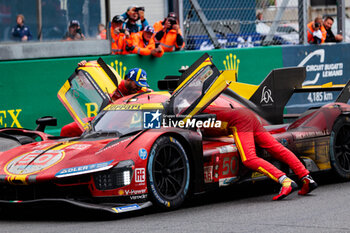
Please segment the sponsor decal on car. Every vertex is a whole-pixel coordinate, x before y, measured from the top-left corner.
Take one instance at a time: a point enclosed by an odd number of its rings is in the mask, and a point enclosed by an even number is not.
[[[236,177],[231,177],[227,178],[221,179],[219,180],[219,184],[220,188],[222,186],[227,186],[232,184],[236,181],[235,180],[239,179]]]
[[[298,140],[306,138],[309,138],[322,136],[326,136],[330,134],[330,132],[326,129],[327,130],[319,131],[303,132],[298,132],[294,134],[295,139]]]
[[[251,178],[255,178],[264,177],[265,175],[259,172],[252,172]]]
[[[73,149],[80,150],[84,150],[90,147],[92,145],[88,144],[75,144],[71,145],[65,148],[68,149]]]
[[[121,207],[112,208],[114,211],[118,213],[131,211],[136,210],[141,208],[140,206],[136,204],[131,204],[133,205],[129,205]]]
[[[55,176],[58,177],[62,177],[78,175],[88,173],[105,170],[109,169],[111,166],[110,164],[114,161],[112,160],[110,161],[99,163],[86,165],[80,166],[75,167],[65,168],[59,171]]]
[[[38,145],[32,148],[35,150],[40,149],[44,149],[49,147],[57,143],[54,142],[52,143],[45,143]]]
[[[147,190],[145,187],[144,189],[136,190],[133,189],[129,190],[124,190],[125,195],[138,195],[143,194],[147,192]]]
[[[19,156],[10,161],[5,167],[5,172],[10,175],[26,175],[35,173],[41,171],[50,167],[56,164],[62,160],[64,156],[64,151],[60,150],[50,150],[46,151],[42,150],[36,150],[31,152]]]
[[[237,148],[233,145],[227,145],[225,146],[217,147],[218,151],[219,149],[220,154],[230,153],[238,151],[237,150]]]
[[[142,106],[142,104],[122,104],[118,105],[109,105],[105,108],[103,109],[108,111],[125,110],[140,110]]]
[[[135,171],[135,181],[136,183],[145,182],[145,168],[136,168]]]
[[[211,183],[213,180],[213,166],[205,166],[204,169],[204,179],[205,183]]]
[[[272,93],[271,89],[267,88],[267,86],[264,86],[261,94],[261,99],[260,103],[269,104],[269,103],[273,103],[274,101],[272,97]]]
[[[148,195],[147,197],[147,194],[141,194],[143,195],[138,195],[130,196],[130,200],[134,200],[147,199]]]
[[[148,154],[146,149],[142,148],[140,149],[139,149],[138,153],[139,157],[143,160],[147,159]]]

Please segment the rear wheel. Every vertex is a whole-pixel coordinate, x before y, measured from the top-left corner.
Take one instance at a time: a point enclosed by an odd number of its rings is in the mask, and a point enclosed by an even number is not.
[[[350,180],[350,117],[346,116],[340,116],[336,121],[333,126],[331,134],[330,143],[330,159],[332,167],[336,174],[343,179]]]
[[[174,209],[179,207],[184,201],[188,193],[190,181],[190,168],[188,158],[186,152],[180,142],[174,138],[169,136],[163,136],[158,138],[152,147],[148,161],[147,171],[148,179],[148,185],[150,197],[157,206],[167,209]]]

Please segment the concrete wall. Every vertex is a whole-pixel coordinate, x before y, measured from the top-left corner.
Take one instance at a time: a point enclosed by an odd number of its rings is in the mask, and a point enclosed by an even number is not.
[[[97,55],[110,54],[110,42],[106,40],[87,40],[83,41],[67,41],[45,42],[38,42],[16,43],[0,43],[0,60],[10,60],[43,58],[66,57],[82,56],[91,55]]]

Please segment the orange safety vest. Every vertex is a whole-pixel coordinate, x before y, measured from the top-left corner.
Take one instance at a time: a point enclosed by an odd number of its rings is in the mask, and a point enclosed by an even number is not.
[[[164,34],[161,40],[160,39],[160,44],[162,48],[165,52],[170,52],[175,51],[175,49],[183,48],[185,45],[184,41],[183,44],[179,47],[176,42],[177,33],[175,29],[172,29],[167,32],[164,32]],[[160,31],[163,30],[164,26],[162,24],[163,21],[159,21],[154,24],[155,33]],[[179,34],[182,36],[182,33],[180,28]]]
[[[143,37],[144,30],[139,32],[134,34],[133,37],[133,43],[135,47],[135,49],[133,52],[138,54],[141,55],[146,56],[150,55],[152,50],[155,49],[155,42],[154,37],[153,35],[147,46],[144,42]],[[154,55],[154,56],[159,57],[161,57],[164,53],[163,48],[161,52]]]
[[[312,26],[314,22],[313,20],[312,22],[308,23],[307,26],[307,37],[308,43],[312,43],[314,42],[313,33],[315,31]],[[327,32],[324,27],[323,24],[320,29],[322,34],[321,43],[324,43],[326,38]]]
[[[99,34],[99,39],[106,40],[106,29],[102,30]]]
[[[162,25],[163,21],[162,20],[157,22],[153,25],[154,29],[155,33],[156,33],[161,30],[163,29],[163,23]]]
[[[130,38],[126,38],[125,34],[123,33],[116,34],[113,32],[113,28],[111,28],[111,35],[112,43],[111,41],[112,54],[129,54],[133,52],[131,51],[126,51],[125,49],[126,45],[132,45],[132,39]]]

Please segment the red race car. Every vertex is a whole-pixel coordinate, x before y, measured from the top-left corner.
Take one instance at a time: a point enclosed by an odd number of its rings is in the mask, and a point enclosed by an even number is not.
[[[137,210],[153,205],[168,209],[178,208],[188,196],[240,182],[260,180],[267,177],[242,167],[240,157],[232,137],[204,137],[200,129],[207,127],[217,127],[221,123],[216,120],[215,115],[200,113],[210,104],[226,107],[249,108],[255,112],[275,138],[294,152],[311,172],[328,171],[332,169],[342,178],[350,179],[350,156],[349,152],[350,134],[350,106],[344,103],[349,99],[349,87],[344,88],[338,102],[310,110],[291,123],[283,124],[283,108],[295,88],[300,88],[305,76],[305,68],[291,68],[272,71],[249,101],[241,97],[227,87],[235,78],[217,69],[206,53],[178,78],[167,78],[159,82],[159,88],[168,91],[148,92],[127,96],[111,103],[109,96],[116,88],[120,78],[116,73],[100,60],[99,63],[90,62],[84,67],[79,67],[67,81],[58,93],[59,98],[84,132],[81,137],[67,138],[54,137],[43,133],[44,126],[55,124],[54,120],[48,117],[38,120],[39,126],[37,131],[10,128],[0,129],[0,207],[13,208],[35,204],[50,204],[63,202],[82,207],[109,211],[115,213],[119,213]],[[273,160],[267,152],[261,150],[258,154],[288,173],[288,168],[279,162]],[[90,112],[98,113],[92,121]]]

